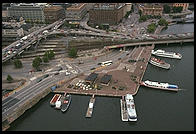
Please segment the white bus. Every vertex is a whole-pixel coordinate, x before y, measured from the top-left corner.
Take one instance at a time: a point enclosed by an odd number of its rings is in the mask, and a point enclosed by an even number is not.
[[[101,66],[107,66],[112,64],[113,63],[112,60],[108,60],[110,61],[101,62]]]

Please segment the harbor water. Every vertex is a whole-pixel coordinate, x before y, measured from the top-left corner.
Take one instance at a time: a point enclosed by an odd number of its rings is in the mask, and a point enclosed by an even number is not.
[[[179,52],[183,56],[181,60],[165,58],[161,58],[161,59],[172,65],[170,70],[162,69],[149,64],[142,80],[149,80],[169,83],[178,85],[181,90],[177,92],[168,91],[155,89],[151,89],[146,87],[140,87],[138,93],[134,97],[134,101],[136,106],[136,110],[138,118],[137,122],[122,122],[120,108],[120,97],[107,97],[95,96],[96,99],[93,111],[92,118],[85,118],[86,113],[91,96],[79,95],[72,95],[72,100],[68,111],[64,113],[51,107],[49,103],[54,94],[50,94],[43,99],[33,107],[25,112],[22,116],[12,123],[8,131],[102,131],[166,131],[194,131],[194,42],[181,45],[177,44],[165,45],[157,45],[154,49],[163,49],[167,51]],[[179,28],[177,25],[169,26],[167,30],[163,31],[165,33],[178,30],[186,32],[194,32],[194,24],[180,24]]]

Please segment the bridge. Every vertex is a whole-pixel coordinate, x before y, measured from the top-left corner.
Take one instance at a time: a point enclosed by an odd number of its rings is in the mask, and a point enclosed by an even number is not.
[[[175,39],[163,39],[165,40],[161,39],[149,41],[143,41],[130,43],[117,45],[109,46],[105,46],[104,48],[108,50],[110,49],[117,48],[123,48],[125,49],[126,47],[135,46],[154,44],[154,45],[159,44],[167,44],[167,45],[171,43],[179,43],[181,44],[187,42],[194,42],[194,36],[192,37],[187,37],[189,38],[186,37],[182,39],[183,38]]]

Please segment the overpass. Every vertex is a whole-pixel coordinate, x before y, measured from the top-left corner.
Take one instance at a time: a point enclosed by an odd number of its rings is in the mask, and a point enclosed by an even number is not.
[[[167,44],[167,45],[171,43],[179,43],[181,44],[187,42],[194,42],[194,37],[189,37],[191,38],[187,38],[181,39],[183,38],[175,39],[163,39],[165,40],[161,39],[162,40],[143,41],[130,43],[117,45],[109,46],[105,46],[104,48],[108,50],[108,49],[119,48],[123,48],[125,49],[126,47],[133,46],[143,45],[156,44],[154,45],[159,44]]]
[[[27,38],[28,39],[23,42],[25,43],[23,43],[21,48],[15,50],[15,52],[12,52],[12,53],[8,55],[8,53],[6,56],[2,55],[2,62],[6,62],[7,60],[11,59],[17,55],[23,52],[25,48],[31,47],[30,46],[30,45],[40,40],[41,40],[41,37],[42,39],[44,35],[42,35],[42,32],[45,30],[49,30],[55,27],[55,29],[59,28],[64,22],[64,20],[59,20],[45,27],[33,32],[26,36]],[[8,46],[3,49],[2,48],[2,53],[6,54],[8,50],[13,49],[17,46],[16,45],[20,43],[20,40],[18,40],[14,42]]]

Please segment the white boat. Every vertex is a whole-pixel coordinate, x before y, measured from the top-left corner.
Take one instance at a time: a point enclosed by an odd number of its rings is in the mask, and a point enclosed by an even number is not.
[[[178,53],[170,52],[166,52],[163,50],[159,49],[155,51],[153,50],[152,49],[151,54],[158,56],[172,58],[181,59],[182,57],[182,55]]]
[[[133,96],[130,94],[126,94],[125,98],[126,102],[127,111],[128,115],[128,120],[131,121],[137,121],[137,118],[135,106]]]
[[[55,107],[56,109],[60,109],[61,107],[61,95],[55,103]]]
[[[169,64],[164,61],[154,57],[151,57],[151,58],[149,62],[153,65],[166,69],[169,69],[170,68],[170,64]]]
[[[155,82],[147,80],[143,82],[141,82],[141,85],[152,88],[162,89],[166,90],[177,91],[179,90],[178,86],[176,85],[165,83]]]

